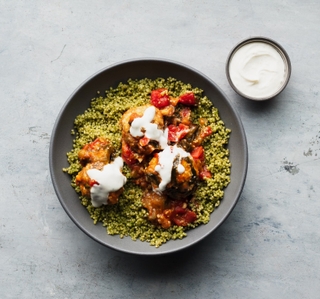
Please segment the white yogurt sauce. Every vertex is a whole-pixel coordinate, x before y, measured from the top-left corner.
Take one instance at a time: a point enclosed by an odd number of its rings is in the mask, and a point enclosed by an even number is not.
[[[178,171],[179,173],[183,173],[185,171],[184,167],[180,163],[180,162],[182,158],[190,156],[190,153],[189,153],[180,148],[176,145],[172,146],[168,146],[161,152],[159,152],[158,157],[159,157],[158,164],[155,168],[155,169],[159,174],[161,178],[161,181],[157,190],[155,190],[161,192],[165,190],[166,186],[171,180],[171,176],[173,165],[173,163],[176,157],[179,156],[179,160]]]
[[[130,129],[130,134],[135,137],[140,137],[145,136],[148,138],[159,142],[161,148],[165,148],[167,146],[168,140],[168,131],[167,129],[163,131],[164,130],[158,129],[158,128],[157,124],[151,122],[154,118],[156,110],[157,109],[153,106],[149,106],[145,111],[142,117],[135,118],[131,124]]]
[[[245,45],[238,49],[233,56],[229,64],[229,69],[230,77],[233,83],[238,90],[247,96],[259,99],[267,98],[275,94],[282,86],[285,80],[286,68],[284,61],[278,51],[272,45],[262,42],[253,42]]]
[[[113,163],[105,165],[102,170],[94,169],[90,169],[86,171],[89,177],[99,183],[94,185],[90,189],[92,204],[95,207],[99,207],[104,204],[105,205],[107,204],[107,200],[110,192],[116,191],[123,187],[127,180],[125,176],[121,173],[121,169],[123,166],[123,161],[121,157],[117,157]]]

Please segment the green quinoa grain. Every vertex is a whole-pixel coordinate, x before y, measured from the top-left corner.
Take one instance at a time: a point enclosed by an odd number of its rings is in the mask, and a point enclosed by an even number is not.
[[[71,184],[78,194],[82,204],[87,210],[94,224],[101,222],[106,228],[108,234],[122,237],[129,236],[134,240],[146,241],[157,248],[169,240],[182,239],[187,235],[187,231],[199,225],[208,223],[212,212],[219,206],[224,194],[224,190],[230,182],[230,174],[231,164],[229,160],[229,152],[227,148],[230,132],[225,126],[219,115],[218,111],[207,97],[202,95],[204,91],[170,77],[168,78],[130,80],[106,91],[104,96],[99,91],[96,98],[92,99],[90,106],[84,113],[76,117],[74,124],[74,128],[71,132],[74,137],[73,148],[67,154],[69,166],[62,170],[71,175]],[[131,182],[129,169],[124,165],[123,172],[128,179],[128,183],[124,186],[124,191],[116,205],[104,205],[98,208],[93,207],[90,200],[82,196],[79,188],[75,183],[75,177],[82,168],[78,159],[78,152],[86,144],[101,136],[110,139],[115,149],[115,156],[121,155],[121,134],[119,121],[125,111],[132,107],[141,106],[150,102],[150,95],[151,91],[158,88],[167,88],[171,96],[176,97],[187,91],[192,91],[199,100],[198,106],[192,109],[192,121],[197,124],[200,118],[205,118],[213,133],[205,139],[203,146],[205,150],[206,164],[212,175],[212,178],[208,178],[200,182],[190,206],[197,215],[197,220],[186,227],[173,226],[168,229],[164,229],[151,223],[147,218],[148,214],[141,204],[142,189]]]

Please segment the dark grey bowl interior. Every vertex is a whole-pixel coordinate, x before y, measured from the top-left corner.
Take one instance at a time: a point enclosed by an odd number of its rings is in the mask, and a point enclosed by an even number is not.
[[[248,155],[245,133],[240,119],[236,112],[218,86],[207,77],[194,69],[182,64],[166,60],[152,59],[140,59],[122,62],[103,69],[92,76],[78,87],[65,103],[58,116],[52,132],[49,157],[50,171],[55,191],[65,211],[78,227],[89,236],[98,242],[113,249],[128,253],[146,255],[158,255],[177,251],[191,246],[204,238],[221,225],[233,209],[237,202],[244,185],[247,171]],[[181,240],[170,241],[158,248],[153,247],[146,242],[132,241],[130,237],[122,239],[118,236],[111,236],[106,233],[106,229],[99,224],[94,225],[86,210],[81,204],[78,196],[70,184],[70,177],[61,170],[68,165],[66,154],[72,147],[72,138],[70,134],[75,117],[83,112],[89,105],[91,99],[96,96],[97,91],[103,92],[111,87],[115,87],[121,82],[126,82],[129,78],[136,79],[148,78],[155,79],[159,77],[173,77],[197,87],[201,88],[219,110],[221,118],[232,131],[229,146],[232,166],[231,173],[231,182],[225,191],[225,195],[218,209],[214,211],[208,224],[200,226],[188,232],[188,236]]]

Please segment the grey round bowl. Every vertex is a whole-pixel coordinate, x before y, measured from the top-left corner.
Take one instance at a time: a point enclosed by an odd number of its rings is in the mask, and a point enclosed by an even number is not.
[[[248,159],[247,144],[244,130],[240,118],[224,94],[216,84],[207,77],[196,70],[180,63],[166,60],[154,59],[136,59],[115,64],[105,68],[90,77],[77,88],[68,99],[62,108],[58,116],[52,132],[49,154],[50,173],[55,191],[60,202],[67,214],[81,230],[93,239],[102,244],[113,249],[132,254],[147,255],[158,255],[170,253],[186,248],[198,242],[207,236],[223,223],[236,205],[243,188],[246,178]],[[204,90],[204,94],[208,96],[219,110],[220,115],[226,126],[232,130],[229,144],[231,165],[231,182],[225,190],[225,195],[219,207],[212,213],[210,222],[189,231],[187,237],[181,240],[170,241],[158,248],[151,246],[148,242],[134,241],[128,236],[122,239],[118,236],[111,236],[106,233],[106,229],[100,224],[94,225],[86,209],[82,206],[78,196],[70,184],[70,176],[61,170],[68,165],[66,153],[71,150],[73,138],[70,133],[76,116],[83,113],[85,109],[89,107],[90,101],[95,96],[97,91],[103,91],[116,86],[121,82],[126,82],[129,78],[136,79],[148,78],[155,79],[159,77],[173,77]]]

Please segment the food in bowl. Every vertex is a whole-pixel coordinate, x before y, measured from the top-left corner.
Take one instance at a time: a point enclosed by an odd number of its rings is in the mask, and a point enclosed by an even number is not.
[[[108,234],[124,236],[129,236],[134,240],[148,241],[152,245],[158,247],[169,240],[185,237],[188,230],[209,222],[211,213],[219,206],[224,194],[224,190],[230,181],[230,170],[229,151],[227,147],[230,131],[219,117],[218,111],[200,89],[172,78],[154,80],[148,79],[130,80],[106,91],[105,95],[98,94],[91,102],[90,107],[75,119],[73,132],[74,138],[73,149],[67,154],[70,165],[63,170],[71,175],[72,185],[78,193],[82,203],[87,209],[94,223],[101,222],[106,227]],[[106,179],[101,178],[104,171],[112,174]],[[112,180],[118,183],[108,184]]]

